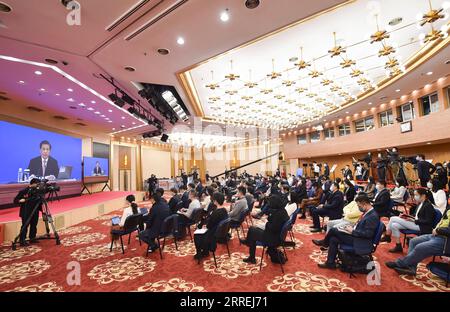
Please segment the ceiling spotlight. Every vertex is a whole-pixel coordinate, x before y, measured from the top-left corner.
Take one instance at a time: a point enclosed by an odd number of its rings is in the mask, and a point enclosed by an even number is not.
[[[126,118],[123,116],[120,118],[124,120]]]
[[[369,101],[368,105],[372,105],[374,103],[370,102]]]
[[[46,91],[46,89],[44,88],[40,88],[40,91]]]
[[[113,104],[115,104],[120,107],[123,107],[125,105],[125,101],[118,96],[116,95],[118,94],[113,93],[107,96],[115,103]]]
[[[85,107],[86,105],[83,103],[82,103],[77,104],[81,107]]]
[[[397,93],[401,91],[402,90],[398,89],[394,91],[398,92]]]
[[[42,72],[40,71],[35,71],[34,73],[37,75],[42,75]]]
[[[99,115],[102,114],[98,111],[96,111],[95,114]]]
[[[184,45],[185,41],[183,37],[180,37],[177,39],[177,43],[180,45]]]
[[[58,93],[56,93],[55,96],[60,96],[60,94]]]
[[[161,55],[167,55],[171,52],[169,50],[164,48],[161,48],[156,51]]]
[[[10,13],[12,10],[10,6],[5,3],[1,2],[0,3],[0,12],[5,13]]]
[[[67,101],[72,102],[74,102],[74,99],[73,98],[69,98],[68,100],[67,98]]]
[[[429,73],[428,71],[426,75],[430,76],[433,75],[433,72],[430,71]]]
[[[73,89],[69,88],[68,87],[67,91],[72,92],[73,92]]]
[[[249,9],[253,9],[258,7],[260,4],[260,0],[246,0],[245,2],[245,6]]]
[[[21,84],[25,84],[26,83],[22,80],[21,80],[17,83]]]
[[[107,111],[110,113],[114,112],[110,109]]]
[[[91,107],[90,107],[86,110],[93,111],[95,109]]]
[[[224,11],[220,14],[220,18],[222,22],[227,22],[229,19],[230,18],[229,11],[227,8],[225,11]]]

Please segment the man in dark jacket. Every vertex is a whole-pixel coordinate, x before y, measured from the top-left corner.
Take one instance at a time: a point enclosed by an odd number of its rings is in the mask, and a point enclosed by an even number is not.
[[[331,193],[328,198],[325,204],[322,204],[316,207],[311,208],[311,212],[313,220],[313,227],[311,230],[313,233],[321,231],[320,224],[320,218],[318,217],[322,217],[329,216],[330,220],[334,220],[342,218],[344,203],[344,198],[343,193],[339,190],[339,186],[335,181],[330,188]]]
[[[178,203],[181,202],[181,198],[179,194],[178,195],[178,191],[176,188],[172,188],[171,191],[173,195],[170,199],[168,203],[169,208],[172,214],[173,214],[177,213]]]
[[[416,158],[417,162],[417,166],[418,176],[422,187],[427,187],[427,182],[431,179],[431,175],[435,172],[436,169],[434,165],[425,160],[425,156],[423,154],[419,154]]]
[[[212,196],[212,202],[214,207],[206,218],[201,224],[205,223],[207,231],[202,234],[194,234],[194,241],[196,249],[196,254],[193,258],[197,260],[208,256],[211,249],[212,245],[216,243],[215,238],[215,234],[217,227],[221,221],[228,219],[228,212],[223,206],[225,198],[223,194],[216,191]],[[203,227],[202,225],[199,225],[199,229]]]
[[[382,216],[390,217],[393,214],[392,207],[390,207],[391,200],[389,191],[386,187],[386,182],[384,181],[378,181],[376,184],[376,188],[377,192],[374,198],[373,205],[373,207],[381,217]]]
[[[362,255],[371,253],[373,248],[373,239],[377,231],[380,222],[378,214],[375,209],[373,209],[367,194],[364,193],[357,196],[355,200],[358,205],[358,207],[363,214],[359,222],[353,227],[349,225],[342,228],[334,228],[329,231],[324,240],[313,240],[313,244],[327,248],[328,248],[327,262],[318,264],[319,268],[336,269],[336,258],[338,251],[339,245],[344,244],[353,246],[356,254]]]
[[[26,188],[22,189],[17,195],[14,200],[14,204],[20,204],[20,208],[19,215],[22,219],[22,223],[20,235],[20,246],[27,246],[26,238],[29,227],[29,238],[31,243],[36,243],[37,226],[39,218],[39,211],[42,207],[38,207],[35,211],[33,211],[36,206],[39,202],[37,198],[33,194],[33,190],[37,187],[40,180],[36,178],[30,180],[30,185]],[[25,224],[30,218],[29,224],[25,225]]]
[[[450,254],[450,210],[448,206],[443,218],[433,231],[432,234],[422,235],[414,238],[410,241],[408,253],[405,257],[400,258],[392,262],[386,262],[386,266],[395,270],[398,274],[416,275],[417,265],[422,261],[432,256],[441,256]]]
[[[263,227],[251,226],[247,234],[247,238],[241,242],[249,247],[249,257],[242,260],[245,261],[243,262],[256,264],[255,251],[256,253],[256,242],[259,241],[263,242],[271,246],[276,246],[281,243],[280,238],[281,231],[283,226],[289,219],[287,212],[282,204],[280,196],[276,195],[272,195],[268,201],[269,210],[267,223]],[[275,247],[271,247],[268,251],[269,253]]]
[[[159,235],[161,233],[163,222],[170,214],[170,210],[168,205],[166,201],[163,201],[162,195],[164,191],[163,189],[157,189],[152,197],[154,201],[154,203],[148,215],[143,219],[146,224],[146,229],[140,232],[139,235],[140,239],[145,242],[149,245],[149,252],[152,252],[156,250],[158,246],[155,242],[155,240]]]

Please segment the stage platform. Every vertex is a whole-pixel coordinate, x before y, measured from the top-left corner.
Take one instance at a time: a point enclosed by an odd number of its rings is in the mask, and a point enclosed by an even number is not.
[[[125,206],[125,197],[130,194],[135,194],[137,201],[141,201],[145,192],[130,192],[116,191],[114,192],[103,192],[60,200],[49,203],[49,209],[53,216],[57,230],[72,226],[85,221],[96,218],[101,215],[109,213]],[[0,210],[0,223],[3,227],[4,237],[0,237],[0,241],[12,241],[19,232],[21,224],[21,220],[19,216],[19,207]],[[38,225],[38,235],[45,233],[45,228],[41,218]]]

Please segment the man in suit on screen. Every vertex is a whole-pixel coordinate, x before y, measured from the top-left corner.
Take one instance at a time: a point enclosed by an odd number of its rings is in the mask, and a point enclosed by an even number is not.
[[[59,172],[59,168],[57,160],[50,156],[51,148],[51,144],[46,139],[40,143],[40,156],[34,158],[30,160],[28,167],[30,171],[30,177],[44,177],[49,180],[53,180],[57,179]]]
[[[93,175],[96,176],[104,175],[102,168],[100,167],[100,163],[97,161],[95,166],[93,170]]]

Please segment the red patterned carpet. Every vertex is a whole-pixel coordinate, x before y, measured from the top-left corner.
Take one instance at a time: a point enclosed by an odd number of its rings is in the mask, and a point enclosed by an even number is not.
[[[54,241],[42,241],[38,244],[12,251],[7,245],[0,248],[0,291],[94,291],[98,292],[123,291],[217,291],[242,292],[291,291],[351,292],[355,291],[384,292],[450,292],[443,281],[433,275],[421,263],[417,277],[400,276],[395,272],[385,267],[384,262],[397,257],[388,253],[389,245],[380,245],[375,255],[380,264],[381,274],[380,285],[369,285],[365,275],[359,275],[355,278],[349,278],[348,274],[337,271],[320,270],[316,263],[324,261],[325,255],[311,243],[312,238],[321,238],[324,234],[310,234],[309,229],[309,221],[303,222],[298,220],[294,230],[297,247],[287,249],[288,261],[285,266],[285,274],[282,275],[279,265],[271,263],[269,259],[264,259],[263,269],[259,272],[259,266],[244,264],[241,259],[248,254],[245,246],[240,246],[235,234],[230,242],[231,260],[227,255],[225,245],[219,245],[217,252],[218,268],[215,268],[212,256],[199,265],[193,258],[196,249],[189,239],[179,242],[179,251],[171,241],[164,250],[164,260],[160,259],[158,252],[145,257],[145,245],[141,246],[134,238],[122,256],[119,246],[109,253],[109,239],[110,219],[114,214],[108,214],[61,231],[62,245],[56,246]],[[73,268],[74,260],[80,264],[81,284],[72,286],[67,282],[74,275],[68,275]],[[261,249],[256,252],[260,255]]]

